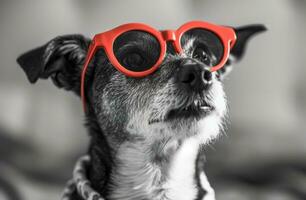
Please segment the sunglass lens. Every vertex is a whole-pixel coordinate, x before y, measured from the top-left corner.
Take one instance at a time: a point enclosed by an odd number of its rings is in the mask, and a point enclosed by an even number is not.
[[[114,40],[113,51],[115,56],[118,61],[122,66],[131,71],[138,72],[146,71],[154,66],[157,62],[160,56],[161,48],[159,43],[155,36],[149,33],[143,31],[139,31],[133,30],[134,31],[129,31],[122,34]]]
[[[205,64],[209,66],[216,66],[221,60],[223,56],[224,52],[224,48],[220,38],[214,33],[208,30],[201,28],[195,28],[187,31],[183,34],[181,38],[180,43],[185,53],[197,59]]]

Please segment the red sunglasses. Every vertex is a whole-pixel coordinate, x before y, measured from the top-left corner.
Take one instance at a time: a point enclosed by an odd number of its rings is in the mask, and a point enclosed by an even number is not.
[[[183,53],[182,46],[183,46],[182,42],[185,35],[192,30],[196,30],[197,34],[205,33],[203,37],[209,33],[211,37],[215,37],[218,44],[214,43],[213,46],[221,46],[223,53],[219,53],[216,64],[210,68],[213,72],[223,67],[228,59],[230,50],[234,45],[236,41],[236,36],[235,32],[232,28],[213,24],[201,21],[192,21],[187,23],[186,23],[176,30],[169,30],[159,31],[145,24],[139,23],[130,23],[121,25],[111,30],[101,33],[95,35],[89,47],[88,53],[85,62],[81,77],[81,97],[84,109],[85,109],[85,77],[88,66],[91,60],[99,48],[103,48],[111,64],[118,70],[127,76],[134,77],[144,77],[154,72],[160,65],[162,63],[166,53],[167,42],[172,42],[175,51],[179,54]],[[132,42],[137,43],[145,43],[149,37],[151,42],[154,41],[152,45],[158,48],[160,50],[152,55],[152,62],[146,65],[141,67],[126,65],[126,63],[121,60],[117,52],[117,47],[127,45]],[[126,37],[124,36],[130,32],[136,32],[142,36],[137,38]]]

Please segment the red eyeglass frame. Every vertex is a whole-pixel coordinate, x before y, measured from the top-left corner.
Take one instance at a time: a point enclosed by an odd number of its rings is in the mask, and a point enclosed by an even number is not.
[[[81,78],[81,98],[83,105],[84,111],[86,106],[85,101],[85,78],[87,69],[90,62],[96,52],[99,48],[103,48],[109,60],[114,67],[121,72],[126,75],[132,77],[143,77],[148,75],[154,72],[160,65],[165,57],[166,51],[167,42],[171,41],[173,45],[176,52],[180,54],[183,51],[180,42],[182,35],[186,32],[192,29],[198,28],[202,28],[206,30],[210,31],[216,34],[219,38],[223,45],[223,56],[220,61],[216,66],[211,67],[211,71],[215,71],[219,69],[224,66],[229,56],[230,50],[234,45],[236,41],[236,35],[234,30],[229,27],[221,26],[206,22],[202,21],[192,21],[186,23],[181,26],[176,30],[169,30],[159,31],[152,27],[142,23],[130,23],[121,25],[111,30],[97,34],[94,37],[89,47],[84,66],[82,71]],[[121,65],[115,56],[113,50],[113,45],[115,40],[122,34],[129,31],[136,31],[134,30],[142,31],[146,32],[154,36],[158,41],[160,45],[160,56],[156,63],[150,69],[143,71],[139,72],[135,72],[127,69]]]

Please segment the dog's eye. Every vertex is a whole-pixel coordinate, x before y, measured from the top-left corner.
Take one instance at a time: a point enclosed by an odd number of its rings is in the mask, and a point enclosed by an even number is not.
[[[192,55],[193,58],[197,59],[205,64],[209,66],[211,63],[211,61],[209,53],[206,47],[202,45],[200,45],[196,47],[193,52]]]
[[[125,67],[132,68],[142,68],[143,66],[146,62],[145,58],[140,53],[136,52],[132,52],[126,55],[125,56],[122,61]]]
[[[188,31],[183,34],[180,41],[181,45],[187,53],[188,55],[191,54],[191,56],[196,57],[200,61],[201,61],[207,65],[212,66],[216,65],[217,63],[221,61],[223,54],[223,44],[219,37],[214,33],[208,30],[195,28],[197,29],[192,29]]]

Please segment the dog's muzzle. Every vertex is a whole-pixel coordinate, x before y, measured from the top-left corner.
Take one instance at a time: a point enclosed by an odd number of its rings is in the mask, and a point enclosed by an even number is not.
[[[213,81],[213,75],[209,68],[203,64],[196,61],[195,59],[188,58],[181,61],[179,69],[176,75],[176,82],[177,86],[187,97],[185,102],[179,106],[169,110],[165,119],[168,120],[176,118],[187,118],[194,117],[198,119],[203,117],[211,113],[215,108],[205,100],[204,94],[211,88]]]

